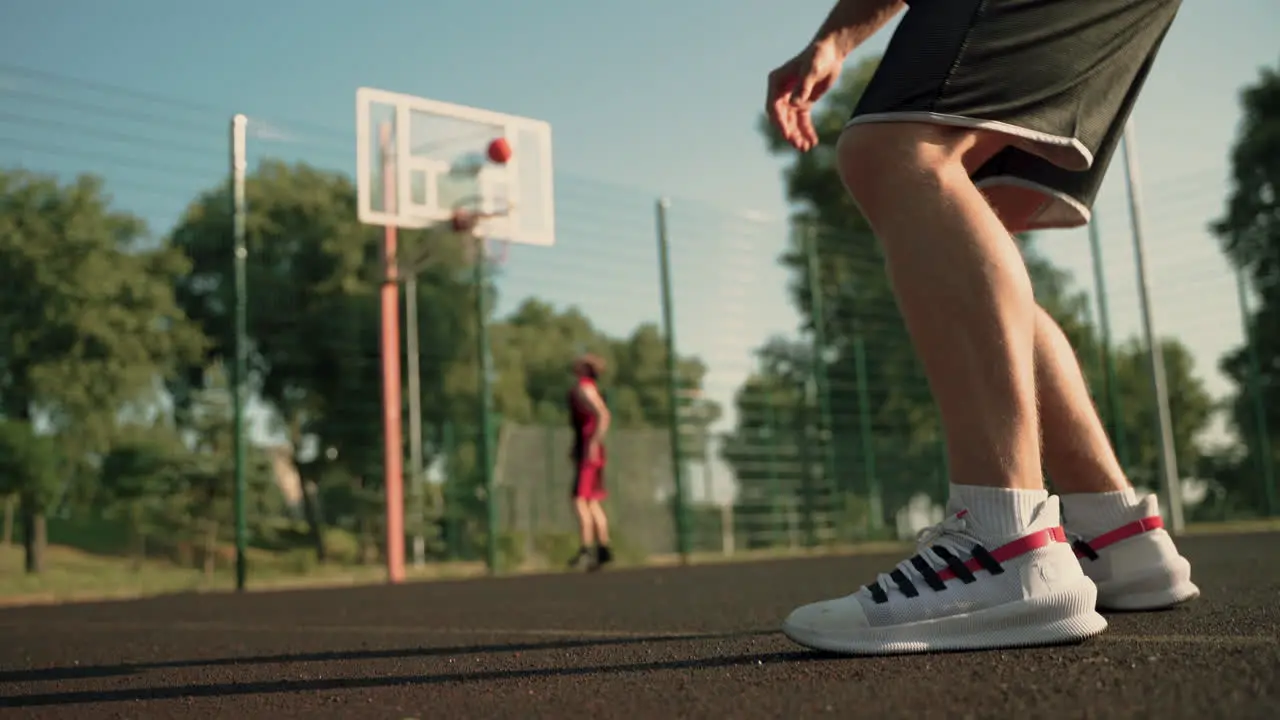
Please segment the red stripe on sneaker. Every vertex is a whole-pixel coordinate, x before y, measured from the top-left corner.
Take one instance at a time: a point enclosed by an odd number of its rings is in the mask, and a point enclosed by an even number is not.
[[[1066,542],[1067,538],[1063,528],[1059,526],[1029,534],[990,551],[991,556],[997,561],[1002,563],[1056,542]],[[956,578],[956,573],[949,568],[945,568],[938,571],[939,578],[945,582]],[[976,559],[971,558],[964,563],[965,567],[972,572],[984,569]]]
[[[1120,527],[1099,536],[1085,543],[1096,552],[1097,551],[1124,540],[1163,527],[1163,522],[1161,516],[1151,516]],[[1083,556],[1082,552],[1077,549],[1076,553],[1078,557]]]

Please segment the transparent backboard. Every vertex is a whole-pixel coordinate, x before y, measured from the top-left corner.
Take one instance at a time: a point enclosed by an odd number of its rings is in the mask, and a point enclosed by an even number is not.
[[[553,246],[555,229],[552,171],[551,126],[546,122],[371,88],[357,90],[357,159],[358,217],[362,223],[420,229],[450,220],[457,210],[500,214],[484,221],[480,233],[487,237],[512,243]],[[504,138],[513,152],[505,164],[491,161],[487,154],[491,142]]]

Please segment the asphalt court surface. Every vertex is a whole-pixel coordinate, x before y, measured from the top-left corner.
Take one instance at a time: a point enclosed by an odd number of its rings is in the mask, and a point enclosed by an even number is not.
[[[845,658],[809,652],[776,632],[781,619],[798,604],[851,591],[901,558],[896,556],[828,557],[635,570],[236,595],[176,595],[137,601],[0,609],[0,718],[317,717],[366,718],[790,718],[813,717],[924,718],[1012,718],[1031,712],[1042,718],[1280,718],[1280,533],[1188,537],[1180,541],[1203,595],[1184,608],[1158,613],[1110,615],[1107,633],[1082,644],[1047,648],[875,658]]]

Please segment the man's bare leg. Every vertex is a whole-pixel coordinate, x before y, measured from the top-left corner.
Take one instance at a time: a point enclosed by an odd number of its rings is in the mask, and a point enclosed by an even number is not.
[[[593,519],[597,543],[597,552],[596,559],[598,564],[602,565],[612,562],[613,558],[610,546],[609,525],[605,511],[600,501],[593,499],[590,503],[590,512]]]
[[[594,524],[594,518],[590,508],[590,504],[588,500],[584,498],[575,498],[574,503],[575,511],[579,526],[581,547],[585,549],[593,547],[596,541],[596,534]]]
[[[1036,305],[1034,346],[1035,372],[1043,460],[1055,490],[1065,494],[1123,492],[1131,488],[1111,444],[1100,416],[1093,402],[1077,356],[1059,325],[1043,308]],[[1023,231],[1043,201],[1040,193],[1016,186],[1000,186],[983,190],[984,195],[1011,235]]]
[[[1062,329],[1044,309],[1038,307],[1036,326],[1036,381],[1039,398],[1044,462],[1055,489],[1062,493],[1105,493],[1124,490],[1131,487],[1113,449],[1100,416],[1092,400],[1077,357]]]
[[[1029,490],[1043,489],[1036,408],[1034,360],[1035,305],[1030,280],[1015,242],[969,177],[968,167],[978,164],[1005,145],[1000,135],[915,123],[856,124],[845,131],[839,144],[841,176],[883,245],[887,268],[899,305],[943,419],[953,476],[958,484]]]
[[[1087,387],[1079,361],[1061,328],[1043,308],[1037,308],[1036,339],[1036,377],[1039,400],[1044,463],[1055,490],[1060,494],[1069,529],[1090,538],[1115,529],[1134,519],[1140,500],[1121,467]]]
[[[1139,497],[1125,476],[1088,389],[1079,360],[1059,324],[1042,308],[1037,306],[1035,341],[1036,386],[1040,404],[1043,456],[1051,481],[1060,495],[1068,533],[1088,545],[1088,551],[1080,550],[1082,567],[1098,587],[1098,606],[1130,610],[1163,608],[1197,597],[1200,592],[1190,578],[1190,564],[1179,555],[1169,534],[1149,523],[1159,512],[1153,496]],[[1043,200],[1024,188],[1004,187],[986,191],[990,203],[1013,233],[1021,230]]]
[[[949,513],[920,537],[915,553],[852,594],[803,606],[790,613],[782,630],[798,643],[822,650],[857,653],[1001,647],[1083,639],[1105,630],[1107,621],[1092,608],[1100,592],[1065,541],[1058,501],[1043,490],[1036,381],[1036,307],[1026,269],[1014,240],[973,183],[973,176],[1035,182],[1036,177],[1078,173],[1066,179],[1087,207],[1177,2],[1156,0],[1121,14],[1086,3],[1022,3],[1015,0],[975,0],[911,9],[904,15],[837,146],[840,176],[880,239],[895,295],[942,416],[953,472]],[[839,0],[809,46],[770,74],[766,108],[785,140],[803,152],[818,145],[810,109],[836,80],[842,60],[872,32],[887,0]],[[1089,103],[1038,90],[1104,65],[1115,73],[1095,77]],[[1031,154],[1005,153],[994,166],[986,163],[1012,143],[1041,143]],[[998,115],[1009,135],[994,134],[989,124]],[[1037,155],[1049,170],[1034,174]],[[1044,185],[1055,199],[1061,188]]]
[[[594,500],[589,502],[589,508],[595,531],[596,541],[602,546],[608,546],[610,542],[609,535],[609,527],[608,520],[602,505],[599,501]]]
[[[838,148],[841,177],[881,241],[895,296],[942,416],[953,478],[946,518],[923,534],[914,554],[855,593],[798,607],[783,624],[784,634],[801,644],[822,650],[857,653],[1011,646],[1083,639],[1105,630],[1107,621],[1093,609],[1098,592],[1064,541],[1057,498],[1049,498],[1042,480],[1036,389],[1035,346],[1037,310],[1029,277],[1015,241],[970,178],[971,169],[1005,146],[1005,138],[987,132],[903,122],[854,124],[843,132]]]

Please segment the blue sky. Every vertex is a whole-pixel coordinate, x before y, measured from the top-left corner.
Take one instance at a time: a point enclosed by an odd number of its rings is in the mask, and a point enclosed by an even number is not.
[[[156,233],[164,233],[195,193],[222,180],[226,165],[226,124],[233,112],[248,113],[259,134],[251,140],[252,156],[281,155],[349,171],[354,165],[354,93],[363,85],[540,118],[553,124],[560,238],[554,249],[518,248],[510,256],[503,289],[508,302],[534,293],[559,304],[578,304],[609,332],[622,333],[659,316],[652,205],[659,195],[670,196],[680,350],[699,354],[713,366],[708,392],[726,402],[750,366],[749,351],[772,333],[792,333],[797,323],[774,261],[786,238],[779,161],[766,153],[756,127],[767,72],[802,46],[831,5],[826,1],[649,0],[645,2],[422,0],[179,3],[154,0],[61,0],[47,3],[7,3],[0,11],[0,66],[0,81],[0,163],[67,173],[87,169],[105,174],[120,204],[149,218]],[[1185,2],[1135,115],[1157,328],[1190,342],[1214,393],[1227,391],[1216,371],[1217,357],[1241,338],[1232,278],[1205,226],[1223,207],[1228,149],[1238,121],[1238,92],[1263,66],[1279,62],[1280,5],[1273,0],[1223,0],[1219,3]],[[1121,337],[1138,331],[1138,311],[1122,168],[1118,157],[1098,205],[1115,326]],[[1090,283],[1089,256],[1082,230],[1045,235],[1043,247],[1083,283]],[[128,88],[153,98],[99,91],[26,70]],[[881,50],[889,34],[883,31],[852,59]]]

